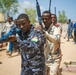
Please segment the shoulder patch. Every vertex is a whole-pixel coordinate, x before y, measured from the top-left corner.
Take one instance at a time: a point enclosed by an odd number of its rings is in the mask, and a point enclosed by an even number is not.
[[[33,42],[38,42],[38,38],[39,37],[35,36],[30,40]]]

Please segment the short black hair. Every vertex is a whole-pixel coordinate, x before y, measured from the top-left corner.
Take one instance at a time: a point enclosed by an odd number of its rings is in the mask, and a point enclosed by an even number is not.
[[[13,22],[13,17],[11,17],[10,18]]]
[[[54,15],[56,19],[57,19],[57,18],[56,14],[52,13],[51,14],[51,18],[53,14]]]
[[[51,12],[46,10],[47,11],[45,11],[41,14],[48,13],[51,15]]]
[[[56,17],[57,17],[56,14],[52,13],[50,14],[53,15]]]
[[[68,19],[69,23],[71,20],[72,19]]]
[[[17,19],[21,19],[24,18],[29,19],[28,15],[24,13],[20,14],[17,18]]]

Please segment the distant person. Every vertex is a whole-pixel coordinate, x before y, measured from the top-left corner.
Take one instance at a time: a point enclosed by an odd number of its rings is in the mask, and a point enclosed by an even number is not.
[[[58,32],[59,35],[61,35],[62,34],[62,27],[61,27],[60,23],[57,22],[57,18],[55,14],[51,14],[51,20],[52,20],[52,22],[55,32],[53,32],[57,34],[57,32]],[[57,32],[56,31],[57,31]]]
[[[13,26],[14,25],[13,21],[13,17],[8,17],[7,21],[5,25],[6,29],[6,33],[8,33]],[[7,49],[7,54],[11,56],[13,48],[13,42],[8,42]]]
[[[72,35],[73,31],[73,22],[71,20],[71,29],[70,38],[73,38],[73,33]]]
[[[76,45],[76,21],[73,26],[74,32],[74,41]]]
[[[73,38],[72,34],[73,26],[73,22],[72,24],[71,19],[69,19],[67,23],[68,25],[68,30],[67,28],[68,36],[68,40],[67,40],[68,42],[71,37]]]
[[[13,17],[8,17],[7,19],[7,23],[6,21],[5,26],[2,32],[3,33],[1,37],[3,37],[4,34],[8,33],[13,26],[14,25],[13,21]],[[13,44],[12,42],[8,42],[7,45],[7,54],[10,55],[12,54]],[[4,47],[4,42],[3,45]]]

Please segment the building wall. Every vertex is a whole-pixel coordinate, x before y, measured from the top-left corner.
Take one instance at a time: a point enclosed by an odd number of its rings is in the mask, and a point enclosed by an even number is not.
[[[0,22],[4,21],[4,14],[2,13],[0,13]]]

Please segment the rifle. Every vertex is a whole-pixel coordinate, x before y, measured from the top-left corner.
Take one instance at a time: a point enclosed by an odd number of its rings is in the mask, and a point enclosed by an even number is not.
[[[39,23],[42,27],[42,20],[40,7],[38,1],[39,0],[36,0],[36,6],[37,12]]]
[[[0,39],[0,43],[5,42],[8,40],[9,36],[13,35],[17,35],[15,34],[18,33],[20,30],[14,25],[10,30],[9,32],[4,34]]]
[[[51,6],[51,0],[50,0],[49,5],[49,10],[51,13],[51,8],[50,10]]]

